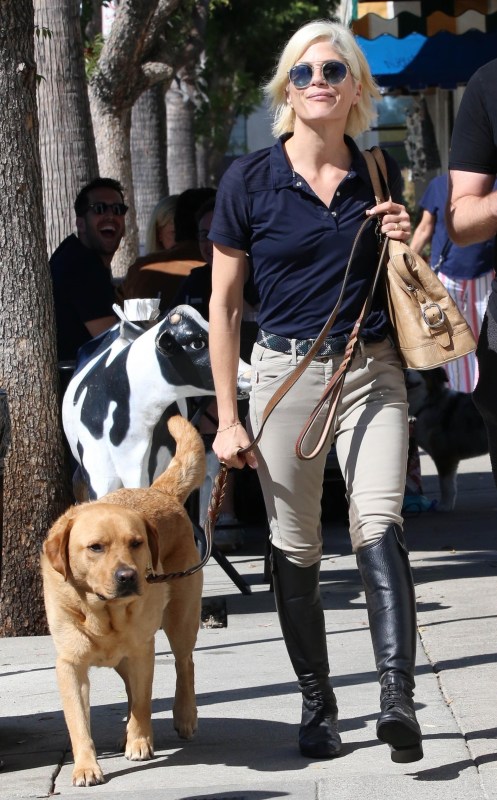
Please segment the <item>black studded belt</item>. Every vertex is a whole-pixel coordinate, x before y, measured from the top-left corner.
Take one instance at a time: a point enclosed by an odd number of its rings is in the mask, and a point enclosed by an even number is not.
[[[307,354],[315,342],[315,339],[291,339],[259,329],[256,340],[258,344],[269,349],[285,354],[292,354],[292,343],[295,342],[295,351],[297,355],[304,356]],[[317,353],[315,357],[319,358],[344,353],[349,339],[347,333],[339,336],[326,338],[323,344]]]

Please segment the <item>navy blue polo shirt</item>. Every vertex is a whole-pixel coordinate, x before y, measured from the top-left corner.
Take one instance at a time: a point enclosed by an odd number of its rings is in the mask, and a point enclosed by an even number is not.
[[[282,148],[288,134],[272,146],[239,158],[230,165],[220,181],[209,238],[216,243],[247,252],[252,259],[255,285],[260,299],[258,322],[263,330],[290,338],[317,338],[337,301],[355,236],[366,216],[365,211],[376,204],[365,161],[351,137],[344,137],[353,157],[350,171],[340,184],[328,209],[299,174],[294,173]],[[357,249],[343,302],[330,335],[350,334],[367,296],[378,261],[378,245],[375,230],[376,221],[371,219]],[[363,337],[369,341],[383,340],[390,328],[381,292],[377,292],[363,330]],[[397,164],[385,153],[392,196],[402,203],[402,178]]]
[[[455,245],[449,238],[445,224],[445,211],[448,195],[448,175],[442,175],[434,178],[428,185],[419,203],[420,207],[430,212],[435,218],[435,223],[431,246],[431,265],[438,268],[445,275],[453,279],[468,280],[476,278],[493,270],[495,265],[495,254],[494,239],[462,247]]]

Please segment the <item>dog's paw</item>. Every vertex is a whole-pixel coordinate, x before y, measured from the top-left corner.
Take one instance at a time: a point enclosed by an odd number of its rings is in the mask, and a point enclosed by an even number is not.
[[[197,730],[198,725],[197,722],[197,712],[195,708],[190,714],[184,714],[180,715],[174,714],[174,727],[178,734],[179,738],[189,740],[193,738]]]
[[[152,742],[149,737],[142,736],[126,742],[125,757],[129,760],[138,761],[149,760],[154,757],[154,751]]]
[[[105,779],[103,773],[96,761],[93,765],[75,765],[72,775],[72,784],[79,787],[92,786],[104,783]]]

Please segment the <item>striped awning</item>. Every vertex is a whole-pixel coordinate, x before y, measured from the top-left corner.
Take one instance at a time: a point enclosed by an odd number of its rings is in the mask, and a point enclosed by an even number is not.
[[[453,89],[460,85],[465,85],[473,73],[481,66],[497,57],[497,32],[483,34],[478,31],[470,31],[461,35],[442,32],[430,37],[415,33],[401,39],[385,34],[373,39],[358,37],[358,41],[367,59],[374,77],[380,86],[387,88],[404,88],[410,90],[418,90],[431,87]]]
[[[413,33],[418,33],[429,37],[443,31],[459,35],[463,34],[471,30],[476,30],[484,33],[497,31],[497,11],[490,14],[484,14],[474,10],[469,10],[457,16],[452,16],[441,11],[435,11],[424,18],[405,10],[392,18],[385,18],[375,13],[370,13],[353,21],[352,26],[354,33],[358,36],[371,39],[381,35],[386,34],[401,38]]]
[[[466,84],[474,71],[487,62],[497,58],[497,0],[416,0],[385,3],[378,0],[360,0],[355,4],[356,18],[350,23],[367,58],[374,76],[382,87],[415,90],[431,87],[451,89]]]

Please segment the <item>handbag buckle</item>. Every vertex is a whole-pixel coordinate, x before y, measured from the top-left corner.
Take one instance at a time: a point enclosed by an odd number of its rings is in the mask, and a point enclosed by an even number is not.
[[[441,327],[445,324],[445,315],[442,309],[439,304],[433,302],[423,307],[422,311],[422,315],[425,322],[428,327],[435,329]],[[427,316],[427,310],[433,308],[437,309],[440,318],[436,321],[430,321]]]

